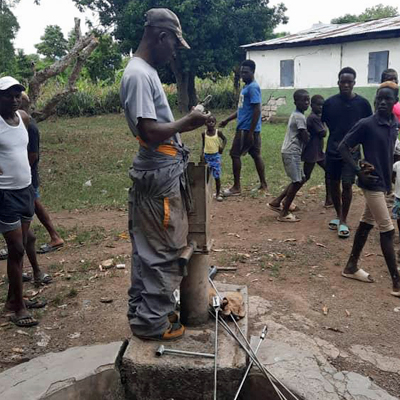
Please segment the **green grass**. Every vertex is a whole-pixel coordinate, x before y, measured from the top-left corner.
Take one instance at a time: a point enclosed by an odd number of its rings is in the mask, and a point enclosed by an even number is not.
[[[267,102],[272,95],[275,98],[282,97],[286,97],[286,105],[283,105],[278,108],[277,113],[278,116],[289,116],[293,110],[293,93],[298,89],[267,89],[262,91],[262,100],[263,104]],[[354,92],[368,99],[371,104],[373,103],[377,88],[375,87],[355,87]],[[331,96],[338,93],[338,87],[332,88],[313,88],[307,89],[311,96],[318,94],[322,95],[326,99]]]
[[[39,128],[41,132],[41,154],[40,169],[42,202],[53,211],[89,208],[116,208],[125,207],[127,203],[127,189],[132,185],[127,173],[139,145],[130,132],[123,115],[111,114],[103,116],[74,118],[75,119],[60,118],[40,123]],[[272,193],[277,194],[288,182],[283,169],[280,151],[287,125],[279,124],[274,125],[264,124],[262,128],[262,155],[266,165],[266,176]],[[228,139],[227,147],[223,155],[223,173],[222,182],[223,186],[229,186],[233,179],[229,151],[235,129],[235,123],[233,120],[224,131]],[[242,185],[245,190],[257,187],[258,179],[251,156],[242,157]],[[197,131],[183,134],[183,140],[192,151],[191,160],[198,162],[201,149],[201,128]],[[86,242],[90,239],[94,241],[102,236],[102,232],[63,232],[64,237],[73,234],[77,235],[75,242]],[[321,171],[317,167],[309,184],[310,187],[323,182]],[[231,110],[215,113],[218,121],[232,112]],[[45,238],[45,232],[40,230],[38,239]],[[83,184],[90,180],[92,185],[88,187]]]

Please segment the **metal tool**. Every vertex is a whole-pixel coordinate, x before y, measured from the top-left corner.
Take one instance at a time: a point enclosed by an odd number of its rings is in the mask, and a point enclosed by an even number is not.
[[[234,400],[237,400],[239,396],[241,390],[245,382],[249,372],[254,363],[251,359],[244,375],[236,394]],[[259,348],[266,335],[267,331],[267,326],[265,326],[262,331],[260,335],[260,339],[255,350],[254,349],[254,354],[257,354]]]
[[[219,318],[218,318],[220,307],[220,297],[218,296],[214,296],[213,299],[213,308],[215,312],[215,338],[214,359],[214,400],[217,400],[217,371],[218,351],[218,322]]]
[[[156,351],[156,355],[158,356],[162,356],[163,354],[180,355],[196,356],[201,357],[210,358],[214,358],[214,354],[206,353],[195,352],[179,350],[165,348],[164,345],[160,345]]]
[[[249,357],[265,376],[270,382],[273,387],[280,398],[284,400],[286,398],[276,385],[275,382],[280,384],[293,398],[294,400],[298,400],[298,397],[289,389],[277,378],[269,371],[266,368],[259,360],[252,349],[246,337],[242,331],[235,318],[231,313],[230,316],[238,331],[246,344],[247,345],[243,344],[236,334],[232,330],[229,326],[224,320],[220,318],[219,320],[221,324],[227,331],[238,343],[246,353]],[[213,281],[209,279],[210,284],[211,284],[220,300],[223,300]]]

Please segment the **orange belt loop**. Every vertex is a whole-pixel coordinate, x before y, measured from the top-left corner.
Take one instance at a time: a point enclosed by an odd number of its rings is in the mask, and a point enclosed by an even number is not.
[[[164,229],[167,229],[169,224],[170,218],[170,208],[169,199],[170,198],[166,197],[164,199],[164,218],[163,223]]]

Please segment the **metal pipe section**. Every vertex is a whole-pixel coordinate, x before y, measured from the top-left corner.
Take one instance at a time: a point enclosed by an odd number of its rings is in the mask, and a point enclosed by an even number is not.
[[[207,323],[208,319],[208,306],[209,302],[208,298],[209,290],[208,276],[209,266],[209,255],[202,253],[194,253],[191,257],[187,266],[188,275],[183,278],[180,287],[180,317],[183,324],[188,326],[195,327]]]

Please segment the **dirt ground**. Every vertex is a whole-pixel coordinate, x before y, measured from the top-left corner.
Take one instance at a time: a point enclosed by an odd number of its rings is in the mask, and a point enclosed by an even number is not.
[[[390,296],[390,280],[379,246],[379,233],[374,229],[365,248],[361,264],[377,281],[372,285],[341,278],[340,272],[350,252],[353,235],[348,240],[338,239],[337,233],[328,229],[327,223],[334,216],[332,210],[325,210],[322,206],[320,188],[311,188],[296,201],[302,210],[297,213],[302,220],[295,224],[276,222],[276,214],[267,208],[268,198],[247,196],[228,199],[222,203],[213,203],[212,232],[214,240],[212,258],[215,266],[237,267],[236,272],[220,272],[215,279],[231,283],[248,285],[250,296],[260,296],[272,302],[280,323],[291,329],[324,339],[346,352],[353,345],[372,346],[377,353],[389,357],[400,358],[400,312],[395,312],[400,305],[400,300]],[[130,335],[126,317],[127,289],[129,284],[130,244],[127,234],[127,210],[63,212],[52,215],[55,224],[67,230],[72,228],[89,232],[101,229],[102,235],[80,245],[71,234],[61,251],[38,257],[43,269],[53,275],[55,281],[39,291],[28,283],[25,288],[27,296],[45,297],[49,302],[45,309],[34,312],[41,324],[36,328],[24,329],[13,326],[4,314],[0,314],[0,371],[45,353],[62,351],[69,347],[122,340]],[[370,363],[359,363],[351,357],[340,358],[335,360],[335,368],[355,371],[370,377],[395,396],[400,393],[399,374],[384,372]],[[357,192],[352,206],[350,224],[353,234],[363,207],[362,196]],[[113,257],[119,264],[126,264],[126,269],[99,269],[100,262]],[[6,262],[0,261],[0,292],[4,301],[7,285],[5,280]],[[302,318],[313,323],[313,328],[303,322]]]

